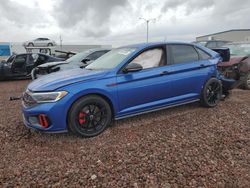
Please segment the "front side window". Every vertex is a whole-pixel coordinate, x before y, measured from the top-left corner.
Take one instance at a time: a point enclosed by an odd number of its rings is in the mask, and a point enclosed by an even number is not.
[[[171,57],[173,65],[174,64],[184,63],[198,61],[199,59],[198,53],[196,51],[192,46],[188,45],[170,45]]]
[[[15,57],[17,58],[14,60],[14,63],[16,68],[20,68],[24,66],[25,65],[27,56],[25,55],[20,55]]]
[[[143,68],[144,69],[156,67],[161,66],[165,64],[165,61],[163,49],[159,48],[154,48],[156,49],[152,49],[145,51],[139,55],[133,60],[129,63],[135,63],[140,64]]]

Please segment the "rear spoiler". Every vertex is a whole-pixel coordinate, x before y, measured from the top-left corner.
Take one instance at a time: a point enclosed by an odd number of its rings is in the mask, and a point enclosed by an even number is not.
[[[213,48],[212,50],[218,53],[219,53],[222,58],[222,61],[225,62],[230,61],[230,49],[225,47],[221,47],[219,48]]]

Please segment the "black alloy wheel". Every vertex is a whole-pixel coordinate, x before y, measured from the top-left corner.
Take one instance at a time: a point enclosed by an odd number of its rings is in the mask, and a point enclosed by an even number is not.
[[[214,78],[210,78],[212,79],[208,80],[204,87],[202,94],[201,99],[202,104],[207,107],[213,107],[217,106],[221,99],[222,95],[222,86],[221,82],[218,79]]]
[[[81,136],[87,137],[91,137],[96,136],[104,131],[109,125],[111,121],[112,114],[111,109],[108,103],[102,98],[98,96],[87,96],[80,99],[74,103],[68,115],[68,121],[70,130],[74,133]]]

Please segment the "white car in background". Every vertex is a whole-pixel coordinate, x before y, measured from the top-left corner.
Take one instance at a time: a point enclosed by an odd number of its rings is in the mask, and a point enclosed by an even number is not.
[[[23,46],[28,47],[37,47],[52,46],[56,46],[56,42],[55,41],[48,38],[38,38],[36,39],[24,42],[23,45]]]

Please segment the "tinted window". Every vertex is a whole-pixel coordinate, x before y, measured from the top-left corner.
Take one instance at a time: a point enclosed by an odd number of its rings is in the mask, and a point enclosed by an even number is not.
[[[192,46],[186,45],[172,45],[171,44],[170,49],[172,56],[171,58],[173,63],[176,64],[189,62],[198,61],[199,59],[198,53],[196,51]]]
[[[106,51],[97,51],[93,53],[86,57],[89,58],[91,60],[95,60],[106,53]]]
[[[135,63],[140,64],[143,68],[144,69],[155,67],[161,66],[165,64],[164,52],[163,49],[159,48],[155,48],[157,49],[151,49],[144,52],[137,56],[131,63]]]
[[[39,65],[47,61],[48,57],[40,54],[36,62],[37,65]]]
[[[200,60],[206,60],[211,58],[211,56],[202,50],[198,48],[195,49],[198,51],[200,58]]]
[[[221,41],[217,41],[217,47],[220,47],[226,44],[228,42]]]
[[[34,63],[34,59],[33,55],[34,54],[28,56],[27,66],[28,65],[33,65]]]
[[[217,42],[215,41],[209,41],[206,46],[208,48],[216,48],[217,46]]]
[[[15,66],[15,67],[20,68],[18,67],[23,67],[25,65],[27,56],[25,55],[20,55],[16,56],[16,58],[14,62]]]

